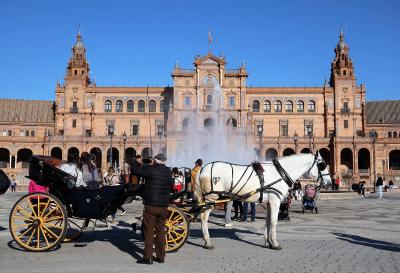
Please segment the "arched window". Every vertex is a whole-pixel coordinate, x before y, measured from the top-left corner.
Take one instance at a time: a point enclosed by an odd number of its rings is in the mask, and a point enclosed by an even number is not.
[[[207,105],[212,105],[212,95],[208,95],[207,98]]]
[[[2,136],[7,136],[7,130],[3,130],[2,132]]]
[[[297,112],[304,112],[304,102],[300,100],[297,102]]]
[[[154,100],[150,100],[149,103],[149,112],[156,112],[156,102]]]
[[[275,101],[275,112],[282,112],[282,102],[280,100],[276,100],[278,101]]]
[[[112,102],[110,100],[106,100],[105,103],[105,112],[111,112],[112,110]]]
[[[29,130],[26,130],[25,132],[25,136],[29,136]]]
[[[263,104],[264,110],[263,108],[264,112],[271,112],[271,102],[269,100],[265,100]]]
[[[19,136],[25,136],[25,131],[24,130],[20,130],[20,132]]]
[[[393,138],[397,138],[397,132],[395,132],[397,131],[393,132]]]
[[[12,136],[12,130],[8,130],[8,136]]]
[[[392,132],[388,132],[388,138],[392,138]]]
[[[315,101],[311,100],[309,101],[308,102],[308,112],[315,112]]]
[[[35,135],[35,131],[33,129],[31,132],[31,137],[34,137]]]
[[[165,111],[164,104],[164,100],[161,100],[160,103],[160,112],[164,112]]]
[[[127,112],[134,112],[134,102],[132,100],[128,100],[127,103]]]
[[[286,102],[286,112],[293,112],[293,102],[289,100],[287,101]]]
[[[122,112],[123,110],[123,102],[121,100],[117,100],[116,103],[116,112]]]
[[[138,111],[141,112],[145,112],[145,102],[142,100],[141,99],[138,103]]]
[[[254,100],[252,105],[253,111],[254,112],[260,112],[260,102],[258,100]]]

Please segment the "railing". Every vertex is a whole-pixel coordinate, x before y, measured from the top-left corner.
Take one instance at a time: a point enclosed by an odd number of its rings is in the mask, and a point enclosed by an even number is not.
[[[358,173],[361,174],[366,174],[370,173],[370,170],[368,169],[358,169]]]
[[[349,114],[350,112],[350,108],[341,108],[341,113],[344,114]]]
[[[190,75],[195,73],[195,70],[193,69],[187,69],[175,68],[172,73],[173,74],[179,74]]]
[[[79,112],[77,107],[71,107],[70,109],[70,113],[78,113]]]

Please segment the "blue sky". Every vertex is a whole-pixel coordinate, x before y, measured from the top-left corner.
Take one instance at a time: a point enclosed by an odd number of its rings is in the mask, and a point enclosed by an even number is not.
[[[237,1],[192,1],[188,0],[106,1],[75,0],[65,1],[13,1],[0,1],[0,61],[1,98],[53,99],[56,80],[63,80],[65,69],[80,22],[91,71],[98,86],[166,86],[172,83],[170,73],[177,59],[183,68],[192,68],[194,56],[207,54],[207,36],[210,29],[213,37],[212,50],[215,55],[224,54],[230,68],[237,68],[244,59],[249,72],[248,86],[321,86],[330,73],[330,64],[334,56],[333,50],[338,40],[339,29],[342,22],[355,68],[358,84],[365,83],[367,88],[367,99],[400,99],[398,80],[400,73],[400,1],[327,0]]]

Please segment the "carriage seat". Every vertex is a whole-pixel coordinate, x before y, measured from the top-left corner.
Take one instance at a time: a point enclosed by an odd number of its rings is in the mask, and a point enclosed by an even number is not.
[[[72,210],[72,215],[77,217],[84,218],[102,219],[114,212],[124,203],[127,197],[126,191],[124,185],[119,185],[117,186],[106,186],[99,189],[92,190],[84,188],[74,188],[69,191],[66,200],[68,205]]]

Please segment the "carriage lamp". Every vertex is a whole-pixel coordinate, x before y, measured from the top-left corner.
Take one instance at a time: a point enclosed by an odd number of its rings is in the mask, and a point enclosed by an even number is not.
[[[297,132],[295,132],[294,136],[295,150],[297,154],[298,144],[298,136]]]
[[[111,123],[108,127],[108,135],[112,136],[114,133],[114,127]]]

